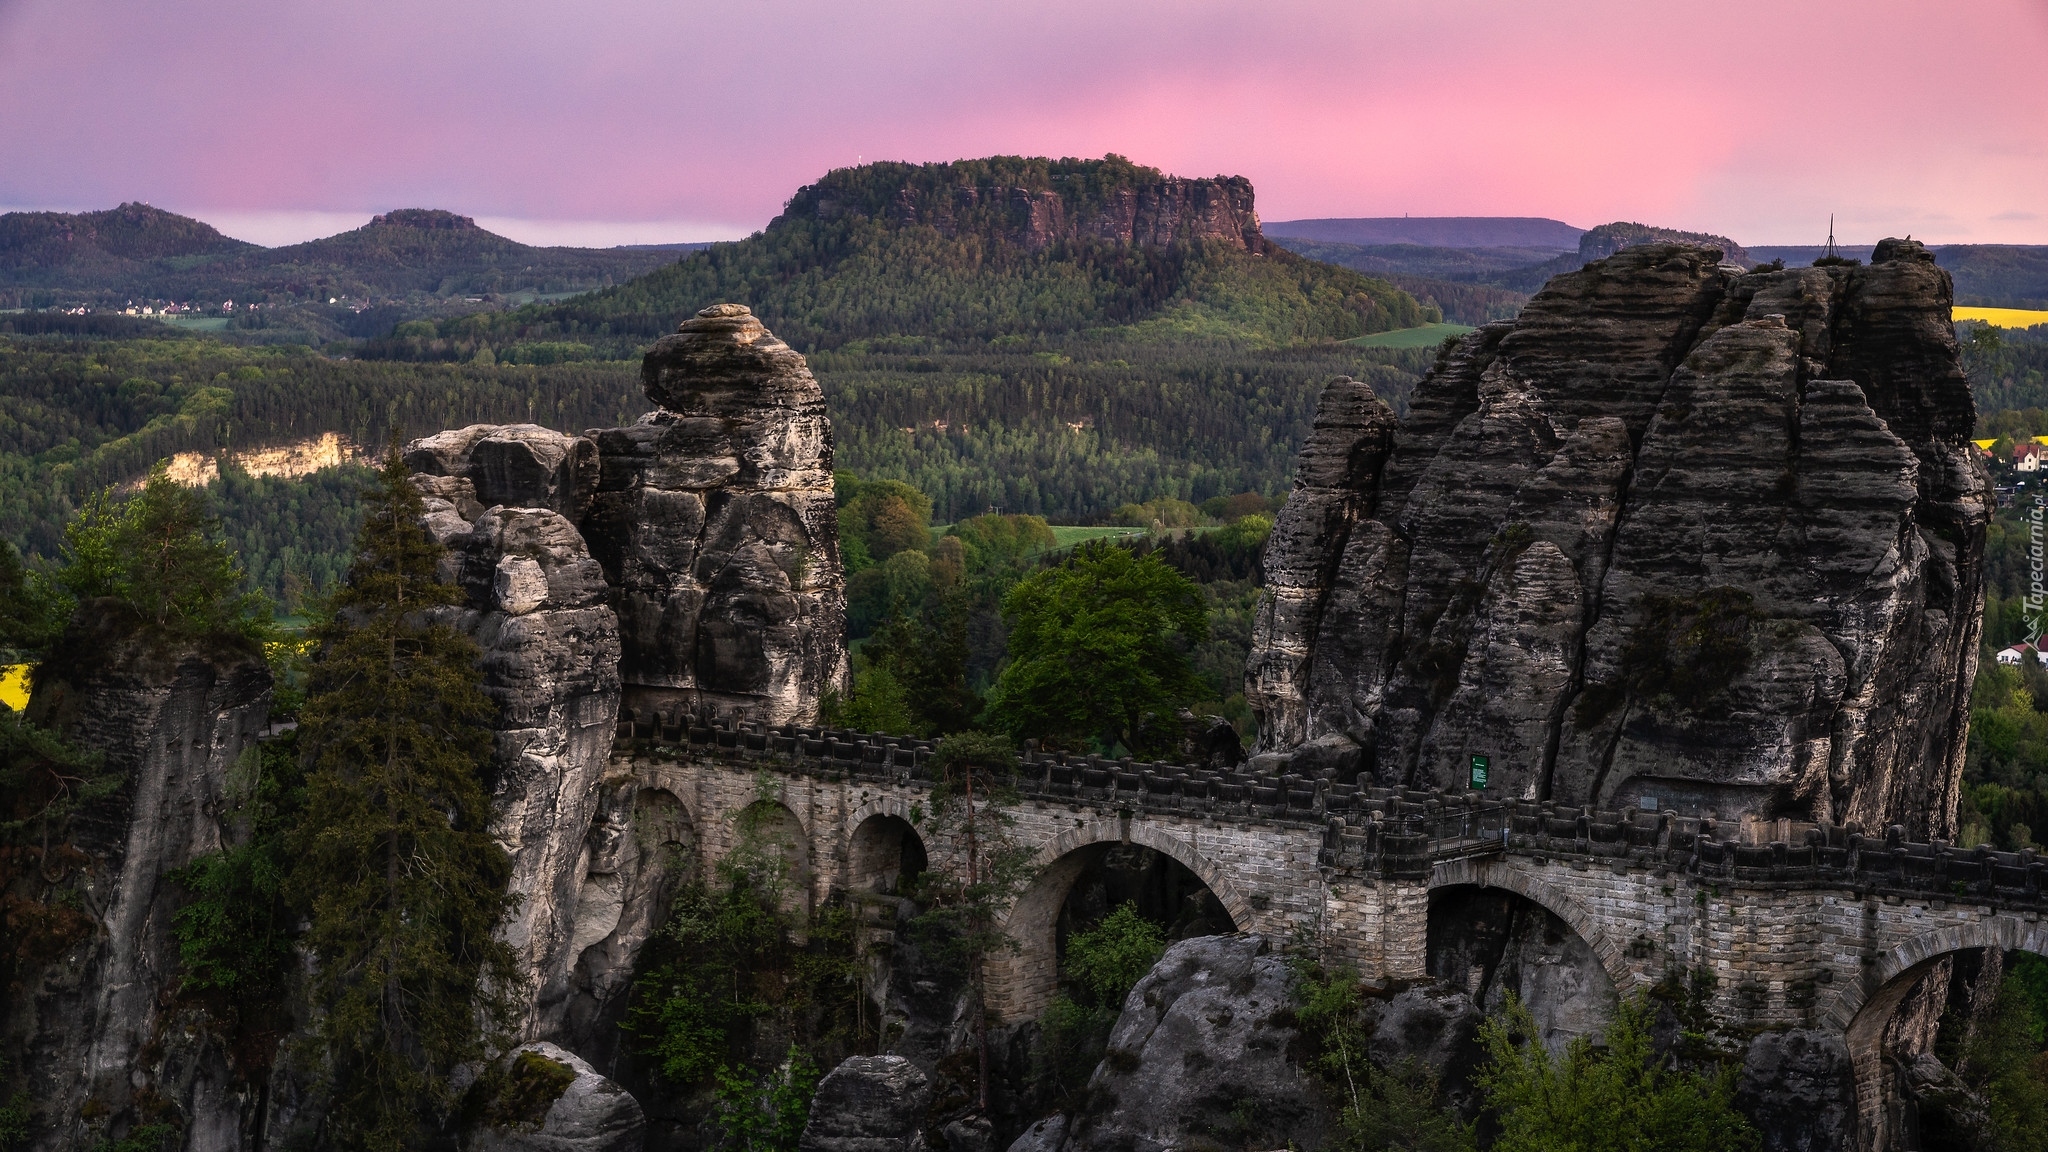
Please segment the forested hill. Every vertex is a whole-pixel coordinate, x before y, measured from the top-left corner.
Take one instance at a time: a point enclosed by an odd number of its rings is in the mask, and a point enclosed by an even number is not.
[[[473,422],[531,421],[574,432],[631,421],[648,407],[637,380],[639,355],[681,318],[719,300],[750,304],[776,333],[809,353],[833,417],[838,465],[872,479],[903,480],[929,495],[940,523],[997,509],[1083,523],[1162,497],[1197,502],[1249,492],[1283,494],[1321,387],[1337,374],[1367,379],[1398,408],[1434,350],[1361,348],[1346,339],[1439,319],[1387,282],[1284,252],[1261,235],[1248,181],[1174,178],[1114,157],[1093,161],[1004,158],[929,165],[881,164],[836,171],[798,192],[762,234],[685,257],[644,252],[667,266],[624,284],[559,303],[406,320],[382,338],[309,347],[84,323],[125,318],[0,314],[0,531],[30,554],[53,556],[65,518],[101,486],[129,481],[167,454],[251,448],[337,432],[364,446]],[[332,579],[354,508],[335,487],[235,478],[216,493],[250,569],[273,591]],[[359,231],[290,249],[258,250],[271,267],[350,268],[417,293],[454,260],[488,260],[495,238],[446,213],[396,213]]]
[[[1142,342],[1213,338],[1264,346],[1345,339],[1425,323],[1440,317],[1385,281],[1298,257],[1266,241],[1259,231],[1250,184],[1241,178],[1180,179],[1114,156],[1100,160],[1003,157],[925,165],[881,163],[834,171],[796,193],[765,231],[737,243],[722,244],[626,284],[558,304],[440,326],[433,336],[415,331],[379,351],[402,359],[467,355],[478,343],[577,342],[619,356],[672,329],[677,319],[713,302],[745,302],[779,335],[808,352],[903,336],[954,344],[1095,334]]]
[[[679,253],[664,250],[551,248],[527,246],[479,227],[472,219],[445,211],[416,209],[389,212],[350,232],[291,246],[266,248],[229,238],[201,221],[132,202],[111,210],[79,214],[41,212],[0,214],[0,307],[44,308],[172,301],[210,311],[233,299],[244,317],[252,304],[274,309],[332,309],[337,319],[323,327],[348,328],[339,318],[356,315],[369,305],[411,304],[404,314],[430,313],[438,300],[476,308],[461,297],[524,292],[539,294],[567,293],[619,283],[675,260]],[[386,313],[380,330],[388,330],[394,320]]]

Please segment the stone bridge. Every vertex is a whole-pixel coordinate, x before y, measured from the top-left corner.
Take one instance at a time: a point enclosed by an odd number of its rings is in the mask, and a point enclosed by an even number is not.
[[[1585,942],[1619,995],[1710,972],[1713,1008],[1725,1023],[1749,1029],[1821,1028],[1843,1036],[1856,1068],[1863,1147],[1887,1147],[1888,1066],[1881,1048],[1884,1023],[1931,964],[1960,951],[1990,947],[2048,953],[2048,861],[2035,856],[1904,842],[1898,834],[1869,837],[1850,827],[1778,821],[1732,823],[1668,812],[1596,812],[1465,794],[1365,788],[1321,780],[1027,752],[1022,759],[1013,835],[1036,851],[1037,875],[1008,913],[1007,930],[1019,947],[987,971],[993,1011],[1011,1021],[1035,1016],[1055,991],[1055,923],[1068,891],[1089,861],[1116,844],[1149,847],[1185,865],[1220,901],[1238,931],[1255,931],[1386,984],[1432,979],[1430,903],[1451,890],[1505,890],[1554,914]],[[764,804],[807,900],[890,890],[906,849],[943,858],[943,845],[924,845],[918,826],[932,785],[930,741],[812,729],[622,724],[609,778],[615,791],[637,793],[636,811],[680,811],[696,860],[711,861],[733,846],[740,812]]]

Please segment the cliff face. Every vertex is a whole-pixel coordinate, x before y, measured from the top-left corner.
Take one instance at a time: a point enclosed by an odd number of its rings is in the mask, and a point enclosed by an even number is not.
[[[1487,326],[1448,349],[1416,391],[1400,427],[1362,385],[1342,380],[1328,389],[1266,559],[1271,591],[1261,607],[1247,679],[1267,755],[1290,754],[1304,768],[1422,786],[1463,786],[1472,755],[1489,757],[1494,791],[1600,807],[1641,806],[1905,825],[1911,837],[1950,832],[1978,637],[1988,481],[1964,443],[1975,417],[1949,325],[1950,282],[1921,244],[1887,240],[1868,267],[1742,272],[1709,247],[1646,243],[1552,280],[1513,321]]]
[[[517,952],[535,995],[523,1026],[527,1038],[548,1033],[564,996],[584,834],[597,808],[598,785],[610,756],[619,711],[619,629],[605,580],[571,517],[589,505],[596,476],[596,452],[591,440],[524,425],[504,427],[478,426],[438,434],[409,446],[407,456],[427,505],[426,526],[447,551],[443,575],[468,592],[467,606],[444,610],[450,624],[475,639],[483,652],[484,692],[498,703],[493,835],[512,855],[508,888],[523,897],[500,933]]]
[[[245,1105],[224,1051],[206,1030],[184,1026],[169,995],[176,988],[178,953],[171,922],[184,899],[167,874],[236,841],[230,792],[249,783],[230,775],[266,725],[272,684],[262,655],[246,651],[154,646],[121,629],[121,619],[87,605],[37,682],[29,716],[103,759],[100,766],[121,780],[114,797],[73,820],[68,836],[40,864],[40,876],[92,921],[40,972],[17,972],[27,986],[6,1000],[6,1029],[31,1080],[29,1094],[39,1114],[36,1149],[94,1147],[110,1122],[118,1136],[152,1100],[172,1100],[192,1122],[193,1147],[235,1147]]]
[[[1098,162],[995,157],[987,160],[935,165],[881,164],[835,172],[793,197],[784,215],[833,220],[849,217],[883,218],[898,226],[928,225],[949,238],[970,232],[1035,252],[1062,241],[1091,240],[1154,246],[1209,239],[1243,250],[1264,252],[1251,182],[1242,177],[1177,178],[1114,157]]]
[[[645,356],[642,382],[656,409],[633,426],[570,435],[530,425],[476,426],[438,433],[408,445],[405,458],[426,501],[425,525],[448,550],[442,575],[465,589],[469,602],[447,616],[483,648],[484,691],[499,703],[493,833],[510,850],[519,909],[501,931],[518,952],[534,994],[523,1029],[528,1039],[562,1039],[581,1049],[604,1049],[638,950],[662,919],[672,878],[659,864],[666,847],[689,839],[659,796],[605,775],[623,704],[647,718],[707,714],[777,723],[814,723],[825,691],[844,683],[844,602],[831,474],[831,433],[819,388],[801,356],[771,335],[744,307],[720,304],[688,319]]]
[[[1250,252],[1263,250],[1252,185],[1243,176],[1209,180],[1164,177],[1138,185],[1114,189],[1094,203],[1071,206],[1058,190],[1021,187],[957,187],[948,198],[921,196],[905,186],[892,206],[892,217],[900,224],[928,224],[950,237],[969,227],[986,227],[980,218],[992,215],[1000,222],[996,233],[1013,244],[1035,252],[1063,240],[1086,239],[1155,246],[1190,240],[1216,240]]]

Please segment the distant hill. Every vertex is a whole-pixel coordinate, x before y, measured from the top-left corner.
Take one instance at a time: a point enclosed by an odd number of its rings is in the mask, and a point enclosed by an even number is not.
[[[265,248],[229,238],[200,221],[143,205],[127,204],[111,211],[75,214],[41,212],[0,214],[0,307],[118,306],[130,302],[176,302],[214,309],[233,299],[244,322],[269,308],[276,322],[302,325],[318,336],[365,335],[362,313],[377,308],[369,325],[386,331],[398,318],[476,306],[465,297],[566,294],[616,284],[674,261],[678,254],[667,250],[547,248],[524,245],[480,228],[469,218],[444,211],[417,209],[389,212],[354,231],[287,247]]]
[[[1557,220],[1526,217],[1389,217],[1381,218],[1331,218],[1265,222],[1264,231],[1268,237],[1332,242],[1362,246],[1406,244],[1438,248],[1512,248],[1535,249],[1551,254],[1576,250],[1583,230]]]
[[[1560,222],[1533,218],[1394,218],[1390,219],[1299,221],[1266,226],[1277,242],[1298,254],[1386,278],[1427,305],[1438,307],[1448,321],[1474,325],[1514,316],[1529,296],[1553,276],[1633,245],[1654,240],[1678,240],[1719,246],[1730,260],[1741,262],[1748,256],[1740,246],[1724,237],[1619,221],[1582,232]],[[1384,236],[1402,232],[1435,238],[1436,243],[1340,241],[1335,236]],[[1491,240],[1527,241],[1547,237],[1553,246],[1480,243]],[[1569,245],[1555,244],[1569,235]]]
[[[27,279],[39,271],[56,274],[63,270],[107,277],[140,270],[152,262],[181,258],[234,257],[258,248],[254,245],[229,238],[205,223],[132,201],[110,210],[77,214],[50,212],[20,212],[0,214],[0,277]]]
[[[1514,316],[1530,293],[1499,287],[1492,282],[1497,276],[1553,258],[1551,250],[1536,248],[1462,248],[1399,244],[1363,245],[1280,236],[1273,241],[1304,257],[1353,269],[1388,280],[1426,305],[1438,307],[1445,319],[1459,324],[1477,325]]]
[[[1718,235],[1652,226],[1633,222],[1615,222],[1590,229],[1580,237],[1576,251],[1544,262],[1494,276],[1491,281],[1499,286],[1531,294],[1555,275],[1576,270],[1585,264],[1611,255],[1628,247],[1650,242],[1673,241],[1707,245],[1721,249],[1724,261],[1739,264],[1751,263],[1748,253],[1731,239]]]
[[[949,343],[1056,339],[1093,332],[1140,340],[1223,339],[1276,346],[1412,327],[1439,317],[1385,280],[1297,257],[1261,234],[1250,183],[1242,178],[1179,179],[1113,156],[1100,160],[1001,157],[936,164],[881,163],[833,171],[797,192],[764,231],[740,242],[722,244],[619,287],[494,318],[489,331],[464,338],[493,342],[578,341],[622,354],[671,329],[678,317],[720,300],[749,304],[782,337],[805,350],[833,349],[858,341],[907,337]],[[393,354],[437,355],[424,341]]]

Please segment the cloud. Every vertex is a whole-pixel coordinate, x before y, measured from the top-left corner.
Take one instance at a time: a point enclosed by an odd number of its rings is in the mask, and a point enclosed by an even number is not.
[[[105,206],[128,198],[233,211],[362,213],[376,206],[422,205],[535,222],[693,222],[709,231],[759,228],[799,185],[858,159],[938,160],[997,153],[1099,155],[1112,150],[1182,174],[1251,176],[1267,218],[1401,213],[1549,215],[1584,225],[1623,217],[1726,232],[1752,244],[1805,236],[1829,211],[1881,195],[1888,204],[1939,206],[1954,239],[2047,239],[2036,222],[1998,216],[2048,186],[2048,90],[2031,79],[2048,50],[2048,10],[2032,0],[1973,0],[1944,6],[1937,20],[1908,0],[1725,1],[1713,13],[1625,0],[1273,0],[1254,9],[1222,0],[1040,0],[1028,6],[885,0],[854,6],[815,0],[590,0],[574,7],[534,0],[361,0],[345,6],[213,0],[203,5],[134,5],[123,0],[0,0],[0,202]]]

